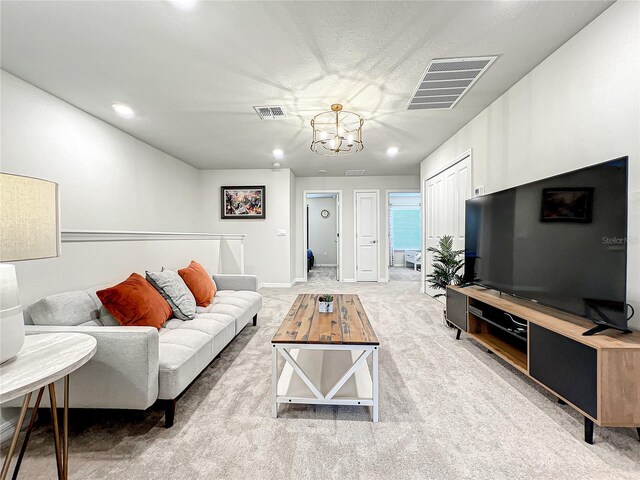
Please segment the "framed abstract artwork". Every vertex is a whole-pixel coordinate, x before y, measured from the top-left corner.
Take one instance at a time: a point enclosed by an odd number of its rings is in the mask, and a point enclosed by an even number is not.
[[[544,188],[542,194],[541,222],[567,222],[588,223],[592,222],[593,188],[589,187],[578,188],[570,187],[563,187],[559,188]]]
[[[221,219],[265,219],[266,193],[266,188],[263,184],[262,186],[221,186]]]

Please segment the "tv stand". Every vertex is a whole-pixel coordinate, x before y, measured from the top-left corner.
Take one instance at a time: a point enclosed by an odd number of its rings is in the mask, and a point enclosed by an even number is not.
[[[482,346],[549,391],[584,417],[584,439],[589,445],[593,443],[594,424],[603,427],[633,427],[640,434],[640,332],[625,333],[613,330],[606,335],[593,335],[592,330],[603,331],[604,324],[593,329],[593,324],[585,319],[514,297],[502,295],[495,291],[474,286],[463,288],[452,286],[447,289],[447,320],[458,329],[457,339],[462,331]]]
[[[581,335],[586,336],[592,336],[608,329],[613,329],[613,327],[607,325],[599,324],[594,327],[588,330]],[[631,330],[619,330],[624,334],[632,333]]]

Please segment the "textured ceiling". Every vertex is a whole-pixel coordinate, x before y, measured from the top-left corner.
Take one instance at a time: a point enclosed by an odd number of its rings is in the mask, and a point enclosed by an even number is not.
[[[3,1],[1,5],[1,68],[164,151],[198,168],[269,168],[273,162],[272,149],[283,149],[282,167],[291,167],[296,175],[318,175],[318,169],[327,169],[327,175],[342,175],[345,169],[366,169],[368,175],[417,173],[419,162],[612,3],[603,1],[387,2],[197,2],[192,10],[182,11],[165,1],[115,2]],[[404,111],[405,106],[430,59],[434,58],[496,54],[501,56],[454,109],[437,111]],[[350,157],[321,157],[309,151],[311,117],[336,102],[365,116],[363,153]],[[285,105],[290,118],[279,121],[260,121],[252,105]],[[139,114],[133,119],[120,118],[110,109],[113,102],[129,103]],[[386,156],[388,146],[398,146],[399,152],[393,159]]]

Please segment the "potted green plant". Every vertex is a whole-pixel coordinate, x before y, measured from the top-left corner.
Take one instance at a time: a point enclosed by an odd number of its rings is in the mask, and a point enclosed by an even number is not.
[[[322,294],[318,297],[319,307],[319,313],[333,313],[334,300],[334,296],[330,294]]]
[[[433,272],[427,276],[427,281],[429,286],[437,290],[441,290],[444,292],[434,295],[434,297],[446,296],[446,289],[448,285],[456,285],[462,283],[462,277],[459,273],[464,265],[464,259],[462,256],[465,250],[453,250],[453,236],[445,235],[440,239],[438,247],[429,247],[428,251],[433,253]],[[445,324],[448,324],[446,317],[446,307],[444,311]]]

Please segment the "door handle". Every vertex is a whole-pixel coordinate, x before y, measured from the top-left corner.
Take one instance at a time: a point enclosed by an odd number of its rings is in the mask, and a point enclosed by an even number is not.
[[[377,243],[377,240],[375,240],[370,243],[374,244]]]

